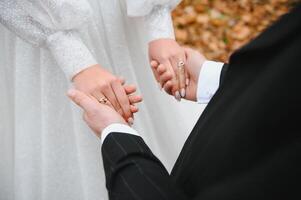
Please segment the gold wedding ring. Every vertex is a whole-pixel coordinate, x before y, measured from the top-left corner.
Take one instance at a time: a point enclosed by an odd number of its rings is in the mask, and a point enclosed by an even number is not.
[[[99,100],[97,101],[102,104],[107,104],[108,100],[108,99],[104,97]]]

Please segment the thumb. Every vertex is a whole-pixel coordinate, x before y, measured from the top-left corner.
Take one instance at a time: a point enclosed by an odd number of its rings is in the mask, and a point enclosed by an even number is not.
[[[95,101],[82,92],[79,91],[74,89],[70,89],[67,94],[70,99],[84,110],[84,111],[89,112],[94,111],[97,105],[96,103],[95,105]]]

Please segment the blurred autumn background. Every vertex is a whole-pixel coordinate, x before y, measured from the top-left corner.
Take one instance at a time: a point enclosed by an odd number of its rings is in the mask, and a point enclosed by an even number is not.
[[[293,0],[183,0],[181,4],[177,7],[173,13],[173,18],[176,36],[179,43],[185,45],[193,47],[197,49],[205,55],[208,59],[226,62],[233,51],[239,48],[255,37],[275,21],[282,15],[288,12],[299,1]]]

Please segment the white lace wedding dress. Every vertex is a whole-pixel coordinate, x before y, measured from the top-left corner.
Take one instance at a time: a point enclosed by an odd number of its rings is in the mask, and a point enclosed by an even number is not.
[[[170,10],[177,4],[178,0],[19,0],[0,0],[0,7],[0,84],[0,200],[88,200],[107,199],[107,193],[105,187],[105,180],[101,162],[100,141],[96,138],[82,121],[81,111],[72,104],[65,95],[68,88],[71,87],[70,78],[85,67],[97,63],[110,70],[113,74],[125,77],[129,83],[136,83],[144,97],[144,101],[140,106],[140,113],[136,116],[135,127],[169,170],[174,162],[187,136],[199,114],[199,107],[186,103],[177,103],[173,98],[166,95],[158,89],[147,60],[147,41],[158,38],[173,37],[173,32],[170,15]]]

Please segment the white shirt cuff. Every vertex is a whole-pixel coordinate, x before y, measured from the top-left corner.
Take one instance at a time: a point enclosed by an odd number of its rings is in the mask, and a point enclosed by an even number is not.
[[[102,131],[101,139],[102,145],[108,135],[111,133],[116,132],[121,133],[125,133],[137,136],[141,136],[137,133],[138,132],[129,126],[124,124],[114,123],[116,124],[112,124],[108,126]]]
[[[207,104],[211,99],[217,90],[219,86],[221,73],[224,63],[211,61],[205,61],[201,69],[199,76],[197,92],[197,102],[201,104]]]

